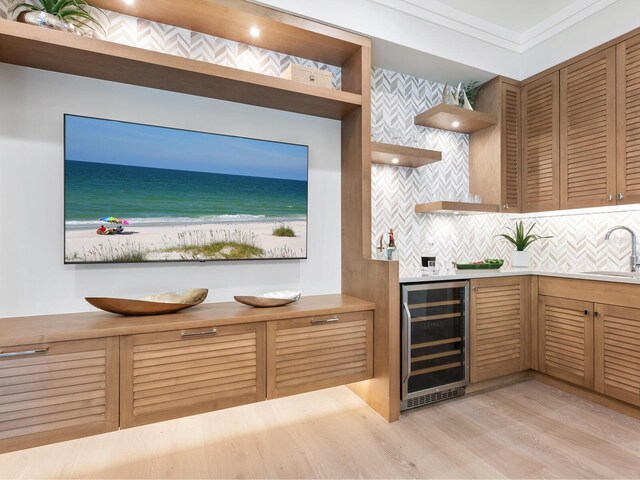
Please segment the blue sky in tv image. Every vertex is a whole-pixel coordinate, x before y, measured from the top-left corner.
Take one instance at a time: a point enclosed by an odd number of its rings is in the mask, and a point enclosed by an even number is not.
[[[67,115],[65,135],[66,159],[90,162],[177,170],[307,181],[308,146],[193,131],[85,117]]]

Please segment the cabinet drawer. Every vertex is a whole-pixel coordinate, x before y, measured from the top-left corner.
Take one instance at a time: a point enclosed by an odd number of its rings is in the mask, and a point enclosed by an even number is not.
[[[265,326],[261,323],[205,328],[121,337],[121,412],[120,421],[123,428],[175,418],[258,401],[265,399]]]
[[[267,368],[268,374],[267,397],[273,398],[355,382],[371,378],[373,374],[372,342],[373,338],[373,313],[369,311],[269,322],[267,328]]]
[[[102,338],[96,339],[1,347],[0,360],[0,453],[116,430],[118,425],[118,338]]]

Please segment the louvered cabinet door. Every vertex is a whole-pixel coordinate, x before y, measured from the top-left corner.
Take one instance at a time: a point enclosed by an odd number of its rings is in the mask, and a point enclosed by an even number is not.
[[[631,38],[617,45],[616,59],[617,67],[616,73],[617,115],[617,204],[640,203],[640,35]]]
[[[116,430],[118,426],[118,338],[102,338],[96,339],[4,347],[0,347],[0,453]]]
[[[471,280],[470,315],[470,338],[471,342],[470,359],[470,382],[477,382],[521,371],[528,368],[528,329],[527,314],[529,302],[528,279],[524,277],[507,277],[476,280]]]
[[[640,309],[627,308],[608,305],[595,305],[595,389],[599,392],[636,405],[640,405]]]
[[[523,157],[522,178],[522,211],[529,212],[560,209],[559,169],[559,72],[555,72],[529,83],[522,88],[522,153]]]
[[[540,296],[538,308],[539,312],[539,367],[540,371],[554,377],[592,389],[594,385],[593,332],[593,303],[546,296]]]
[[[317,317],[309,317],[271,322],[267,326],[267,397],[273,398],[351,383],[371,378],[373,374],[373,313],[369,311]]]
[[[121,385],[121,427],[128,427],[170,419],[258,401],[265,399],[265,328],[263,323],[248,324],[126,336],[121,338],[120,351]]]
[[[501,210],[508,212],[519,212],[520,210],[521,157],[520,150],[520,111],[521,107],[520,88],[505,82],[502,86],[503,92],[503,118],[502,153],[503,157],[502,162],[502,184],[501,188],[503,196],[502,201]]]
[[[565,209],[611,205],[615,204],[616,185],[615,64],[615,46],[563,68],[560,72],[560,122],[561,208]]]

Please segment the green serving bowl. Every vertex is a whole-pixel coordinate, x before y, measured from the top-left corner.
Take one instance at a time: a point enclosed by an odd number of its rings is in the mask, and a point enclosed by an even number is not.
[[[505,261],[501,259],[497,259],[492,262],[488,263],[486,261],[482,263],[455,263],[456,269],[463,270],[473,270],[494,269],[498,269],[502,267]]]

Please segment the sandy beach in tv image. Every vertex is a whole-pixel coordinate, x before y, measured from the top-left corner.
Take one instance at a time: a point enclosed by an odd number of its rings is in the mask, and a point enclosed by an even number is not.
[[[277,258],[305,258],[307,247],[307,193],[308,147],[304,146],[84,117],[65,115],[65,263],[260,259]]]

